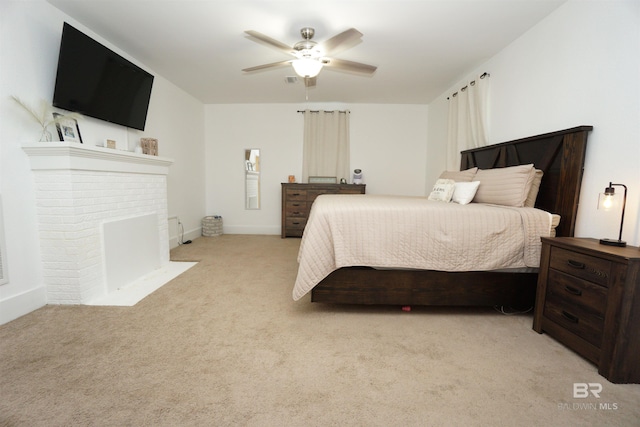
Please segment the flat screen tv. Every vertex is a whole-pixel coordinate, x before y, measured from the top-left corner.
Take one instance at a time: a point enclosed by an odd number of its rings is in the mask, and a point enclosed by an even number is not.
[[[144,130],[152,87],[154,77],[142,69],[81,32],[67,23],[64,23],[61,42],[53,100],[52,104],[56,107],[132,128]]]

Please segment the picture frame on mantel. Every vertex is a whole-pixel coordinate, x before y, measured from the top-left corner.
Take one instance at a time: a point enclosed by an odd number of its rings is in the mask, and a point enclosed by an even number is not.
[[[65,117],[62,114],[54,112],[53,114],[56,125],[57,130],[60,140],[66,142],[72,142],[83,143],[80,132],[77,120],[72,118]]]

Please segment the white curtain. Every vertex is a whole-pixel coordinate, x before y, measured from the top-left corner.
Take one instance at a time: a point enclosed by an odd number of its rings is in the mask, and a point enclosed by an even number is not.
[[[349,182],[350,153],[349,142],[349,111],[318,111],[304,110],[304,129],[302,182],[307,183],[309,176],[323,176],[336,177],[338,181],[343,177]]]
[[[488,140],[488,108],[489,74],[485,73],[471,81],[464,87],[449,97],[448,145],[447,164],[447,170],[457,170],[460,165],[460,152],[468,149],[480,147],[486,145]]]

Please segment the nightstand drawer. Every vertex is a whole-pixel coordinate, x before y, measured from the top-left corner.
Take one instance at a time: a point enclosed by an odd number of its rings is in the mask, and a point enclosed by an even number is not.
[[[562,271],[571,275],[585,279],[603,286],[608,286],[611,267],[611,262],[607,260],[571,251],[556,247],[551,247],[551,253],[550,268]]]
[[[554,270],[549,270],[547,290],[547,300],[564,301],[568,307],[572,307],[577,305],[595,314],[603,317],[606,309],[607,295],[607,288],[578,278],[568,274]]]
[[[544,309],[544,316],[571,332],[589,342],[599,348],[601,348],[604,323],[604,318],[576,307],[566,305],[554,300],[547,300]]]

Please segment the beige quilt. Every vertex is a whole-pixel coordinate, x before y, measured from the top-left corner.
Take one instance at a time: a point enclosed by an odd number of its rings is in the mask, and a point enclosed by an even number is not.
[[[298,300],[329,274],[338,268],[352,266],[367,266],[381,268],[406,268],[448,271],[483,271],[507,268],[538,267],[541,247],[540,236],[550,236],[553,229],[551,214],[534,208],[520,208],[474,203],[463,205],[428,200],[424,197],[361,195],[321,195],[314,202],[302,239],[298,256],[299,268],[293,292],[293,300]]]

